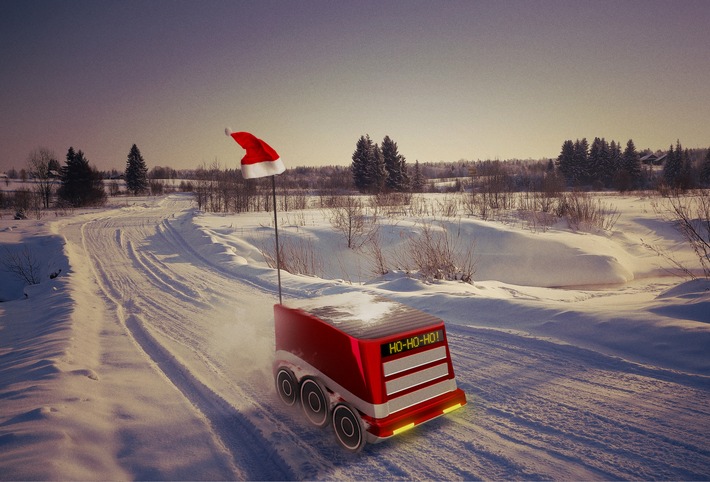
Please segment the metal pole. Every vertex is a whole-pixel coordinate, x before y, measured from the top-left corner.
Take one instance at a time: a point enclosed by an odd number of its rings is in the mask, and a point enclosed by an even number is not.
[[[272,189],[273,199],[274,221],[275,231],[276,253],[276,261],[278,284],[279,304],[282,304],[282,291],[281,286],[280,263],[280,253],[278,233],[277,208],[276,210],[276,192],[275,175],[272,175]]]

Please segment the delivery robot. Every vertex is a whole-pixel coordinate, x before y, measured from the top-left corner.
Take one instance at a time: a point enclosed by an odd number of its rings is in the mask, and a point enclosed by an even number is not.
[[[347,293],[275,305],[275,359],[273,367],[277,393],[287,406],[300,405],[308,420],[319,428],[332,425],[338,442],[348,451],[359,452],[367,442],[376,443],[466,405],[466,394],[457,387],[443,321],[433,316],[387,299],[366,293]]]

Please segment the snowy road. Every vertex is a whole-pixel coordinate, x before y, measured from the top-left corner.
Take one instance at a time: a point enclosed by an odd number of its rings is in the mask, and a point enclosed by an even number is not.
[[[71,266],[88,267],[72,274],[85,280],[73,283],[76,311],[91,320],[79,326],[96,351],[87,356],[98,381],[91,385],[92,413],[106,421],[98,441],[111,447],[113,463],[95,467],[95,477],[102,478],[110,464],[112,473],[135,479],[594,479],[708,479],[710,475],[710,387],[706,378],[637,365],[572,346],[487,329],[449,325],[448,330],[458,381],[469,397],[468,407],[382,444],[369,446],[357,457],[343,453],[329,433],[310,427],[298,413],[285,409],[275,396],[271,374],[273,344],[272,307],[276,296],[256,279],[241,276],[190,245],[191,207],[189,198],[170,197],[155,203],[78,216],[59,224],[59,233],[65,237]]]

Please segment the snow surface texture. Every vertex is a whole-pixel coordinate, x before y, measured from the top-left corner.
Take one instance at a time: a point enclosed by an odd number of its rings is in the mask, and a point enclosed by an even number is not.
[[[559,229],[537,234],[520,227],[464,218],[447,221],[475,242],[477,263],[474,285],[457,282],[426,283],[397,271],[373,279],[365,255],[348,249],[329,224],[326,212],[313,210],[279,215],[284,238],[310,239],[324,261],[320,278],[282,273],[285,302],[333,294],[354,301],[362,292],[386,297],[445,319],[458,384],[468,394],[468,406],[353,456],[338,447],[331,433],[311,427],[297,410],[285,409],[275,394],[271,372],[276,273],[266,265],[259,250],[272,235],[270,213],[225,216],[197,214],[189,197],[178,195],[154,199],[132,199],[123,206],[42,221],[0,219],[0,245],[13,251],[29,246],[41,269],[42,283],[26,288],[5,271],[0,277],[0,310],[0,479],[193,479],[641,479],[708,480],[710,476],[710,287],[705,279],[686,283],[666,275],[663,260],[641,246],[640,240],[662,247],[692,267],[698,264],[670,224],[655,217],[647,199],[619,196],[612,200],[622,214],[613,233],[574,233]],[[387,219],[381,231],[387,254],[396,249],[420,226],[412,219]],[[361,315],[378,318],[380,311]]]

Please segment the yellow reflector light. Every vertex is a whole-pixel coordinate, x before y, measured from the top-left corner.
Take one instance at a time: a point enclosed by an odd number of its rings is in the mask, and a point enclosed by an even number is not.
[[[458,403],[454,405],[447,408],[443,410],[443,413],[446,414],[451,412],[462,407],[462,403]]]
[[[393,435],[397,435],[410,429],[414,427],[415,426],[414,422],[394,430],[393,433]]]

